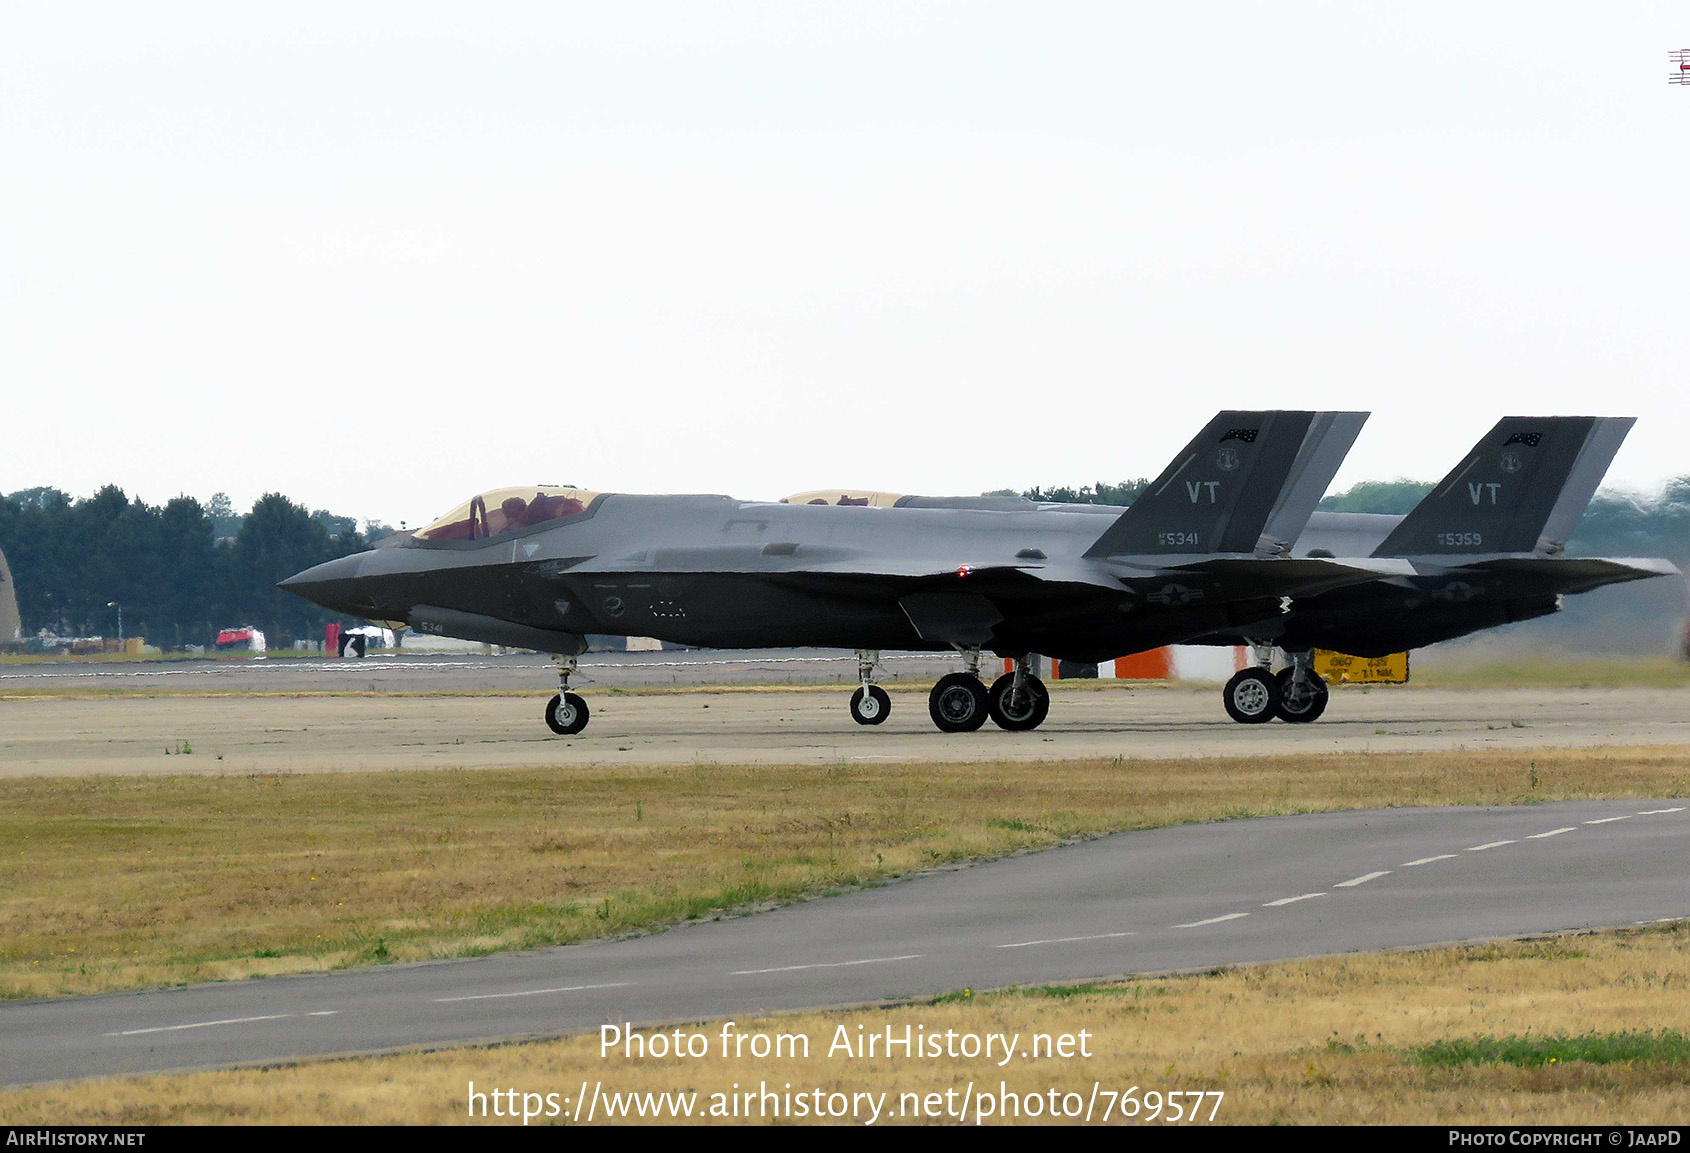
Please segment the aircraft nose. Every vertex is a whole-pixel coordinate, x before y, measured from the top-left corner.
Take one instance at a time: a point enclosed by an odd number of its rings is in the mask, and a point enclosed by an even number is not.
[[[338,611],[346,611],[342,606],[349,601],[359,574],[362,558],[361,554],[353,554],[316,565],[278,582],[278,587],[326,608]]]

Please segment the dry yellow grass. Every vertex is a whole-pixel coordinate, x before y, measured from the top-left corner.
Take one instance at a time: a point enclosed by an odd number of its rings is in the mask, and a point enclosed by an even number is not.
[[[1333,957],[1072,989],[1010,991],[904,1007],[783,1015],[737,1023],[743,1032],[807,1035],[809,1058],[710,1060],[602,1057],[597,1035],[541,1043],[300,1064],[273,1068],[101,1080],[0,1092],[0,1124],[325,1123],[466,1123],[468,1084],[574,1099],[583,1081],[612,1093],[695,1091],[704,1113],[714,1093],[758,1088],[889,1094],[885,1108],[898,1110],[904,1093],[929,1094],[974,1087],[1023,1095],[1127,1090],[1225,1093],[1214,1120],[1230,1124],[1682,1124],[1690,1106],[1690,1067],[1681,1059],[1620,1065],[1573,1062],[1540,1068],[1492,1065],[1429,1069],[1414,1060],[1412,1049],[1436,1040],[1488,1035],[1690,1029],[1690,925],[1406,953]],[[1090,1034],[1091,1057],[1019,1059],[1000,1069],[994,1059],[848,1060],[827,1051],[841,1025],[850,1033],[914,1026],[927,1032]],[[698,1025],[715,1045],[720,1024]]]
[[[788,767],[706,765],[243,776],[20,778],[0,789],[0,996],[48,996],[476,953],[616,934],[870,881],[950,862],[1015,852],[1109,831],[1230,817],[1397,805],[1514,803],[1571,798],[1690,794],[1690,752],[1679,748],[1553,751],[1297,756],[1255,759],[1079,760],[1045,763],[866,763]]]
[[[1575,660],[1567,661],[1519,656],[1488,660],[1439,654],[1414,666],[1411,683],[1425,687],[1480,688],[1592,688],[1646,687],[1657,688],[1680,688],[1690,686],[1690,662],[1665,656]]]

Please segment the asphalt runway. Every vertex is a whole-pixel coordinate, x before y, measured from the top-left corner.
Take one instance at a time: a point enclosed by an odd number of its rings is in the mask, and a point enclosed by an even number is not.
[[[1525,807],[1400,809],[1243,820],[1124,833],[1028,856],[916,876],[881,887],[730,920],[685,926],[647,937],[455,961],[0,1006],[0,1081],[10,1084],[589,1031],[605,1022],[682,1023],[808,1007],[896,1001],[958,989],[1078,980],[1323,954],[1676,920],[1690,914],[1690,800],[1568,802]]]
[[[555,692],[556,668],[548,656],[522,651],[480,654],[417,653],[402,648],[374,651],[364,658],[267,657],[188,660],[43,662],[0,665],[0,691],[82,688],[216,692],[372,691],[377,692]],[[793,684],[856,684],[854,654],[838,650],[775,649],[742,651],[694,650],[589,653],[583,656],[575,683],[586,688],[670,687],[700,685]],[[962,666],[952,653],[885,653],[879,678],[888,683],[914,681],[927,684]]]

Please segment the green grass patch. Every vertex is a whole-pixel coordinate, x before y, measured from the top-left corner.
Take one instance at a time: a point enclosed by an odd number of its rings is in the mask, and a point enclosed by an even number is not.
[[[1096,983],[1052,984],[1018,987],[1002,991],[1006,995],[1066,1000],[1078,997],[1095,996],[1135,999],[1163,995],[1171,991],[1166,987],[1116,983],[1111,984]]]
[[[1575,1062],[1594,1064],[1639,1063],[1690,1064],[1690,1035],[1671,1029],[1543,1036],[1511,1035],[1502,1037],[1484,1036],[1442,1040],[1408,1051],[1421,1066],[1449,1068],[1472,1065],[1503,1064],[1532,1068]]]

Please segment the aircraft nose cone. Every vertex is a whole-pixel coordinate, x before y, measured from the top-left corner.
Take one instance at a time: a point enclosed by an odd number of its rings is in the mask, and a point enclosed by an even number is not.
[[[354,554],[316,565],[279,582],[277,587],[335,611],[347,611],[340,607],[349,601],[357,580],[362,558],[360,554]]]

